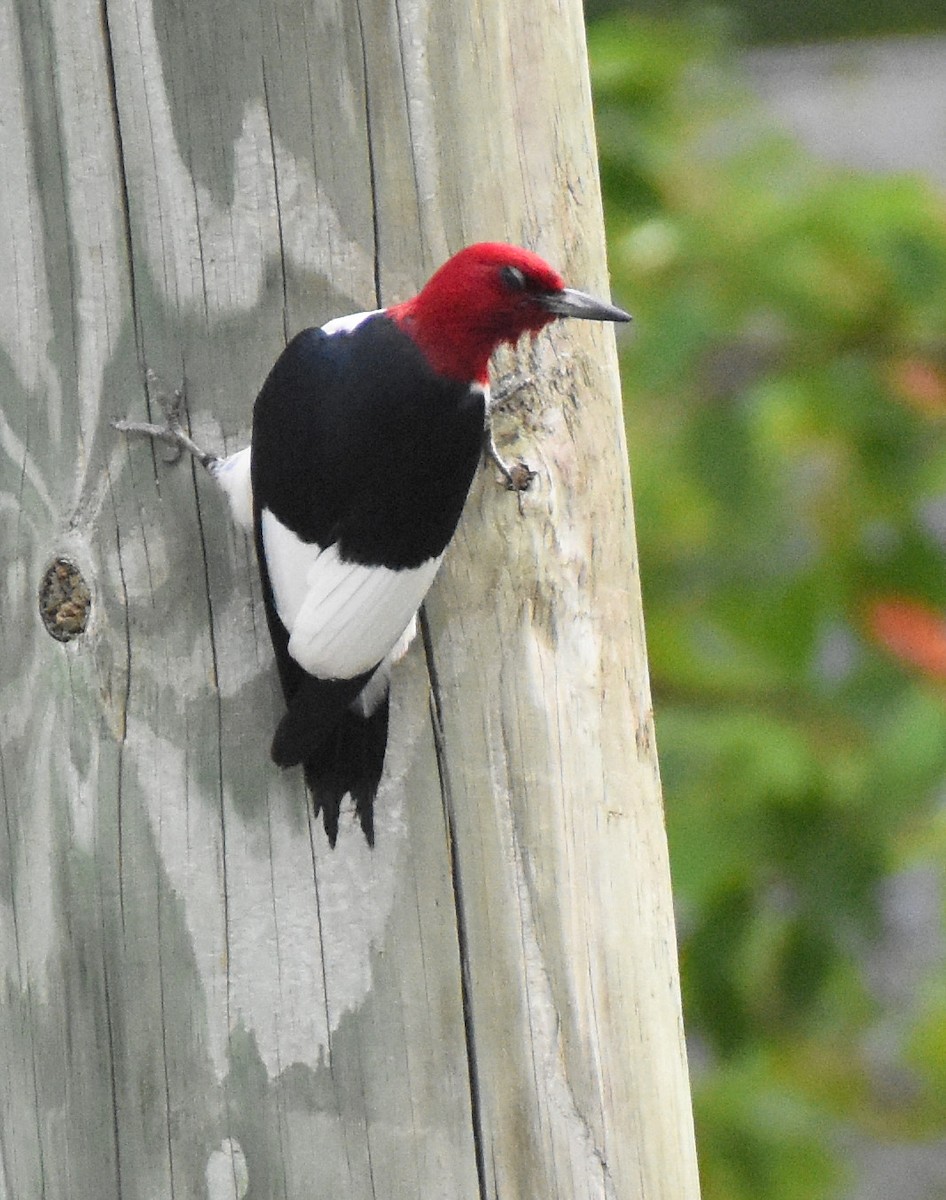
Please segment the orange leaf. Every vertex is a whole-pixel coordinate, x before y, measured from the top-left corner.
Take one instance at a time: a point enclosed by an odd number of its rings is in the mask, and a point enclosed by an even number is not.
[[[868,630],[873,640],[906,665],[914,667],[932,678],[946,681],[946,620],[939,611],[921,602],[904,597],[893,596],[875,600],[869,605],[866,616]]]
[[[890,364],[887,370],[888,382],[898,398],[926,416],[934,418],[946,416],[946,372],[926,359],[915,357],[898,359]]]

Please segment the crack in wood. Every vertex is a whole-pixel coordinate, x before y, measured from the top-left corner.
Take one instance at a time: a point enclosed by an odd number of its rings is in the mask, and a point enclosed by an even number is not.
[[[203,572],[204,588],[207,605],[207,617],[214,692],[216,702],[217,750],[217,778],[221,835],[222,883],[224,918],[224,939],[226,959],[226,995],[227,1029],[231,1030],[231,1008],[230,902],[228,878],[225,798],[223,782],[224,775],[223,756],[223,707],[219,684],[219,672],[215,622],[212,599],[206,534],[196,479],[196,463],[192,461],[191,468],[195,497],[195,506]]]
[[[119,189],[120,212],[123,227],[129,283],[130,305],[136,350],[139,363],[145,362],[142,340],[142,327],[138,306],[132,231],[130,196],[119,110],[117,79],[113,47],[113,40],[109,17],[109,0],[100,0],[100,8],[106,69],[106,79],[113,121],[113,134],[115,142],[116,166]]]
[[[103,997],[105,1012],[106,1038],[108,1054],[108,1063],[109,1083],[112,1105],[112,1131],[114,1146],[116,1200],[120,1200],[123,1194],[121,1160],[119,1120],[119,1103],[112,1007],[107,960],[106,939],[102,946]]]
[[[156,910],[157,958],[161,1043],[161,1052],[165,1109],[164,1120],[168,1162],[168,1172],[170,1195],[170,1200],[175,1200],[176,1195],[175,1180],[174,1147],[171,1088],[168,1058],[168,1026],[165,981],[165,967],[163,949],[162,890],[159,879],[156,889]]]
[[[287,344],[289,340],[289,325],[287,263],[282,210],[281,205],[276,148],[265,63],[265,58],[261,63],[261,68],[264,104],[269,135],[269,141],[272,161],[275,208],[282,288],[282,311],[284,339]]]
[[[380,216],[376,165],[373,145],[370,94],[368,82],[369,76],[367,46],[361,4],[356,0],[355,9],[362,52],[362,61],[364,92],[364,108],[365,130],[368,159],[368,170],[371,193],[371,203],[373,246],[373,268],[376,303],[380,306],[382,302],[381,286],[380,241]]]
[[[418,614],[430,687],[430,714],[447,836],[447,844],[455,917],[460,970],[461,1001],[471,1109],[472,1133],[480,1200],[488,1200],[485,1163],[483,1123],[472,999],[472,979],[461,870],[456,852],[456,837],[453,801],[450,785],[442,717],[441,690],[435,662],[426,606],[422,606]]]
[[[122,552],[121,528],[113,491],[110,487],[115,523],[116,559],[123,599],[125,666],[125,684],[121,700],[121,737],[117,746],[116,769],[116,815],[118,891],[120,914],[123,934],[125,930],[123,840],[124,790],[123,786],[125,755],[128,726],[128,713],[131,693],[132,645],[129,595]]]

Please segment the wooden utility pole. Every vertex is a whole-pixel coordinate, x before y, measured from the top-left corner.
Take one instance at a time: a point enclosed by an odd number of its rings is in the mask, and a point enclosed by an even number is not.
[[[247,443],[254,394],[289,333],[337,314],[406,297],[449,252],[483,237],[523,242],[551,259],[577,287],[608,293],[580,1],[277,0],[263,5],[220,0],[0,0],[0,457],[2,689],[0,756],[0,1195],[1,1199],[351,1200],[693,1200],[697,1192],[666,853],[651,723],[613,335],[607,328],[553,326],[524,357],[537,381],[521,409],[500,423],[500,442],[539,473],[521,504],[484,468],[425,614],[425,633],[396,675],[390,746],[373,853],[349,819],[333,853],[309,813],[299,771],[279,775],[266,753],[280,706],[249,546],[207,477],[111,430],[110,417],[147,415],[146,368],[185,388],[194,437],[219,451]]]

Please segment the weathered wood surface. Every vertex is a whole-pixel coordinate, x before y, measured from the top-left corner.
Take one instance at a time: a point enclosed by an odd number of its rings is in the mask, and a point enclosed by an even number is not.
[[[564,326],[540,337],[531,360],[542,380],[524,411],[499,430],[540,473],[522,507],[484,470],[427,611],[427,633],[397,675],[387,778],[379,798],[375,852],[347,822],[334,854],[308,813],[299,772],[278,775],[266,753],[279,706],[251,557],[208,479],[112,432],[109,417],[146,415],[145,364],[173,384],[185,377],[194,436],[216,450],[246,443],[254,394],[289,330],[409,294],[449,252],[484,236],[520,241],[545,253],[578,285],[607,292],[580,6],[576,0],[463,0],[449,5],[417,0],[281,0],[260,7],[221,0],[0,0],[0,406],[2,737],[0,741],[0,1197],[4,1200],[164,1197],[594,1198],[691,1200],[697,1190],[680,1016],[669,886],[649,704],[612,333]],[[37,613],[40,579],[58,555],[77,564],[92,593],[87,631],[65,644],[48,636]]]

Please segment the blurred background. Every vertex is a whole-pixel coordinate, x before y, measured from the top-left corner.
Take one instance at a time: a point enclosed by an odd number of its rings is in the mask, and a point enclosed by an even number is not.
[[[678,911],[685,1005],[705,1200],[930,1200],[946,1196],[946,140],[946,17],[941,0],[823,5],[822,0],[751,0],[680,17],[680,6],[637,0],[599,2],[588,13],[614,295],[636,315],[636,333],[621,343],[624,389],[657,726]]]

